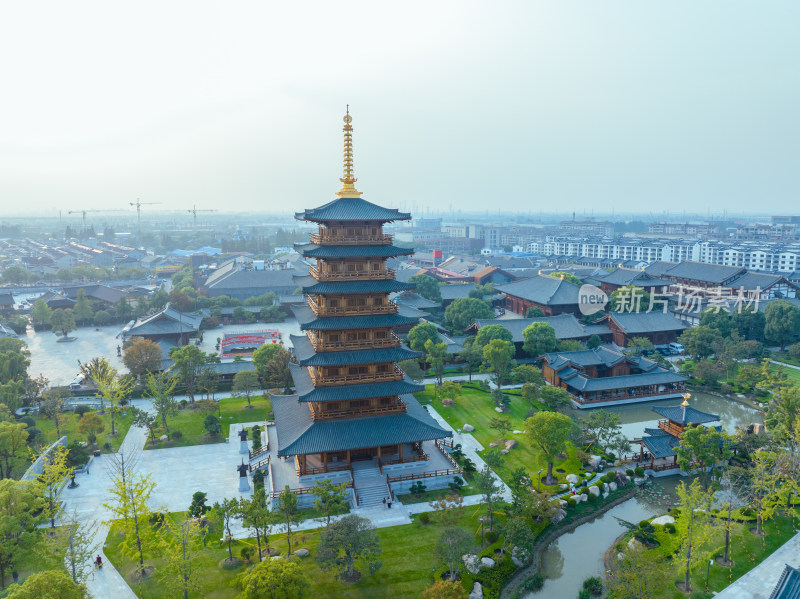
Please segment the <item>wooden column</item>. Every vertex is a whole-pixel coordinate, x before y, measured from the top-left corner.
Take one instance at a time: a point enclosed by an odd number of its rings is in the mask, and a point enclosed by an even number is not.
[[[381,457],[381,446],[378,446],[377,449],[377,458],[380,459]]]
[[[328,472],[327,452],[326,452],[322,454],[323,468],[325,472]]]
[[[348,466],[352,465],[351,464],[351,451],[349,448],[346,452],[346,457]]]
[[[403,443],[399,444],[399,459],[402,460],[403,456]]]

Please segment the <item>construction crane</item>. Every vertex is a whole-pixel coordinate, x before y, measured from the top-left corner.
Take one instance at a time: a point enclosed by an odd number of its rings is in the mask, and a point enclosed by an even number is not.
[[[218,210],[214,209],[197,209],[195,204],[192,209],[187,210],[187,211],[193,215],[194,227],[196,230],[197,226],[197,213],[200,212],[215,212]]]
[[[93,209],[89,209],[87,210],[72,210],[68,211],[68,214],[82,214],[83,229],[86,229],[86,213],[111,212],[119,212],[122,210],[115,210]]]
[[[151,205],[160,204],[160,202],[141,202],[139,198],[137,198],[136,202],[129,202],[130,206],[135,206],[137,213],[137,228],[140,234],[141,230],[141,215],[140,210],[142,205]]]

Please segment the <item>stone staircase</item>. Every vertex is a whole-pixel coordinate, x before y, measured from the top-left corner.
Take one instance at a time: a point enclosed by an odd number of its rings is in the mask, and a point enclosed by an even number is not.
[[[377,465],[373,466],[369,461],[363,464],[353,464],[353,477],[355,489],[358,495],[359,503],[359,507],[363,508],[374,507],[383,505],[383,499],[389,497],[389,492],[386,481],[386,477],[381,474]]]

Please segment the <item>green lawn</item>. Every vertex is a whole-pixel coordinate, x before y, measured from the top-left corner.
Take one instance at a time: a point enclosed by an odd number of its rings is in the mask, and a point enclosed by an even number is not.
[[[488,426],[491,419],[502,415],[497,413],[489,393],[465,387],[461,395],[455,398],[456,406],[443,407],[440,400],[434,399],[432,386],[428,385],[425,391],[416,394],[417,399],[423,404],[431,404],[454,429],[461,429],[465,423],[475,427],[474,436],[487,450],[490,443],[499,439],[499,434]],[[507,453],[503,466],[494,470],[508,483],[511,471],[523,466],[530,473],[532,481],[536,482],[538,469],[544,469],[543,477],[546,473],[547,464],[542,458],[540,451],[536,450],[522,433],[518,434],[508,433],[505,438],[517,440],[518,446]],[[509,411],[502,416],[508,416],[514,430],[524,430],[525,415],[531,406],[520,397],[519,390],[515,389],[507,393],[511,398]],[[574,456],[574,447],[568,446],[566,459],[557,460],[554,464],[554,475],[563,483],[567,474],[581,471],[580,463]],[[556,486],[549,487],[542,485],[542,489],[547,489],[552,492],[561,490]],[[558,468],[566,472],[557,472]]]
[[[782,371],[786,375],[788,379],[792,381],[796,384],[800,385],[800,370],[795,368],[783,367],[775,364],[771,364],[770,367],[773,371]]]
[[[378,529],[382,550],[382,567],[373,575],[365,571],[361,580],[353,584],[345,584],[338,580],[334,573],[320,570],[313,558],[320,537],[316,531],[302,531],[293,534],[293,550],[306,546],[313,556],[300,560],[310,581],[309,597],[325,598],[344,597],[359,599],[388,598],[397,599],[417,599],[433,581],[434,569],[440,566],[433,558],[433,548],[443,529],[442,525],[436,522],[424,525],[416,521],[409,525]],[[251,565],[245,564],[235,570],[222,570],[218,564],[227,557],[227,547],[217,541],[221,536],[219,530],[213,529],[207,534],[207,547],[201,554],[198,565],[202,575],[199,592],[190,593],[190,597],[205,597],[214,599],[233,598],[237,593],[235,578]],[[111,529],[105,548],[108,557],[120,571],[139,597],[156,599],[165,596],[159,577],[164,563],[163,551],[159,549],[151,550],[146,557],[146,564],[154,567],[154,575],[141,582],[133,579],[134,563],[122,555],[121,548],[122,538],[115,523]],[[462,518],[461,526],[471,533],[478,543],[480,526],[477,518],[484,513],[480,507],[461,508]],[[285,556],[287,549],[285,533],[270,536],[270,545]],[[255,538],[234,542],[234,555],[238,556],[242,546],[255,545]]]
[[[97,436],[97,442],[101,448],[108,441],[115,451],[119,448],[131,425],[132,417],[130,412],[116,414],[114,418],[116,435],[111,437],[111,413],[107,410],[101,414],[99,410],[94,410],[101,418],[105,425],[105,430]],[[59,420],[61,435],[67,434],[69,443],[88,440],[86,434],[78,432],[79,417],[73,412],[69,411],[61,413]],[[47,446],[55,442],[58,438],[54,421],[41,414],[34,415],[36,422],[36,427],[42,430],[44,438],[43,446]]]
[[[149,439],[146,445],[146,449],[186,446],[211,443],[223,442],[229,434],[230,425],[238,423],[247,422],[261,422],[272,417],[271,401],[269,396],[250,397],[251,408],[245,398],[227,398],[220,400],[219,409],[212,412],[216,417],[221,415],[222,431],[220,435],[212,436],[208,435],[204,427],[204,421],[208,413],[198,409],[185,408],[178,411],[175,415],[168,417],[167,421],[170,432],[180,431],[183,436],[179,439],[173,439],[163,442],[157,440],[155,446]],[[162,428],[155,432],[157,437],[166,433]]]

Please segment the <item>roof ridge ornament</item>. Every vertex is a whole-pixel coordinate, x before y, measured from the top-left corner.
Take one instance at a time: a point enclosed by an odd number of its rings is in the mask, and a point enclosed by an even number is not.
[[[688,392],[683,395],[684,400],[681,405],[683,407],[688,407],[689,405],[688,401],[691,396],[692,395]]]
[[[354,183],[358,180],[354,177],[353,158],[352,135],[353,129],[352,124],[352,118],[349,114],[349,103],[343,120],[345,124],[343,128],[344,136],[344,154],[343,177],[339,179],[343,184],[342,189],[336,194],[340,198],[360,198],[362,193],[356,190]]]

